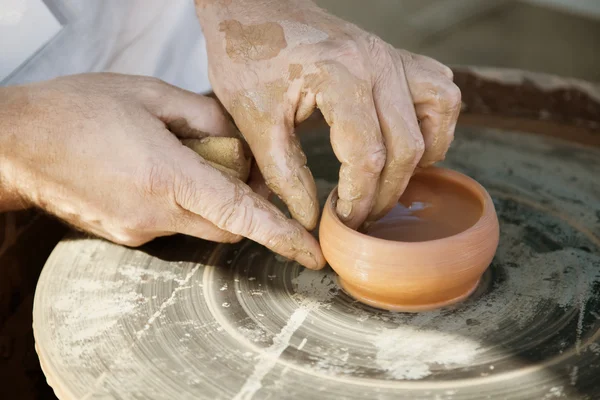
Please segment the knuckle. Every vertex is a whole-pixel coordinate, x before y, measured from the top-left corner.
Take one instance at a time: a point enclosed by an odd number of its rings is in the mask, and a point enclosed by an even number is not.
[[[446,103],[452,111],[460,107],[462,99],[461,91],[457,85],[450,81],[448,81],[447,84],[443,85],[440,95],[445,103]]]
[[[148,231],[154,228],[156,224],[156,218],[148,214],[137,214],[137,213],[123,219],[122,227],[128,232],[132,232],[133,234],[137,234]]]
[[[151,161],[147,162],[148,166],[143,169],[143,177],[141,183],[144,194],[151,196],[163,196],[173,191],[173,174],[168,171],[170,171],[170,167],[159,161]]]
[[[333,54],[333,59],[338,60],[343,67],[341,72],[338,67],[335,73],[342,73],[347,74],[347,71],[352,71],[353,75],[358,76],[367,75],[370,56],[366,47],[352,38],[347,38],[349,39],[338,40],[324,47],[330,47],[333,49],[324,51],[328,58]]]
[[[138,247],[148,242],[150,239],[143,237],[143,236],[126,230],[122,230],[122,231],[112,234],[112,241],[118,244],[129,247]]]
[[[390,45],[378,37],[372,35],[368,40],[369,48],[369,52],[373,65],[376,69],[377,73],[376,75],[377,83],[384,85],[386,80],[397,75],[398,73],[393,57]]]
[[[208,213],[208,217],[218,228],[234,233],[234,234],[238,232],[237,230],[233,229],[240,218],[240,216],[243,212],[240,206],[234,202],[230,200],[224,200],[219,203],[214,209],[214,211]]]
[[[452,69],[449,67],[443,64],[440,64],[442,71],[443,74],[451,80],[454,78],[454,74]]]
[[[230,235],[225,238],[224,238],[219,242],[225,243],[229,243],[233,244],[238,243],[243,240],[243,236],[237,235]]]
[[[363,168],[366,172],[377,175],[382,171],[385,165],[387,156],[386,155],[386,151],[385,146],[381,145],[366,154],[363,159]]]
[[[416,59],[416,55],[406,50],[401,49],[397,49],[396,51],[401,60],[403,64],[404,65],[408,67],[414,66],[418,63]]]
[[[340,56],[355,60],[362,58],[362,52],[358,44],[355,40],[349,39],[351,40],[345,40],[339,45],[338,50]]]
[[[215,124],[217,130],[223,132],[232,132],[232,126],[230,121],[226,114],[226,112],[222,105],[216,100],[211,98],[206,98],[206,102],[204,106],[206,113],[209,117],[211,121]]]
[[[187,210],[191,211],[196,212],[197,206],[201,204],[200,194],[197,191],[195,183],[190,179],[179,179],[174,192],[175,200],[178,205]]]
[[[149,86],[159,87],[163,87],[165,83],[164,81],[156,77],[152,76],[140,76],[139,78],[142,84]]]
[[[431,70],[436,71],[440,73],[448,79],[452,80],[454,75],[452,69],[446,65],[433,58],[423,55],[416,55],[415,59],[420,62],[422,68]]]
[[[400,167],[411,166],[416,165],[423,155],[425,150],[425,144],[423,138],[419,136],[415,138],[411,137],[404,140],[400,141],[400,144],[394,147],[394,160]]]
[[[142,98],[144,98],[152,100],[161,98],[164,95],[167,84],[159,78],[148,76],[139,77],[139,90]]]
[[[214,118],[224,118],[224,114],[223,109],[217,100],[209,97],[205,97],[205,102],[204,106],[209,115]]]
[[[219,228],[235,234],[239,234],[243,232],[247,232],[251,230],[251,219],[249,215],[247,207],[240,204],[225,204],[221,207],[223,211],[218,219],[217,218],[216,224]]]
[[[377,61],[380,60],[391,60],[390,53],[390,45],[376,35],[369,35],[367,39],[367,44],[369,51],[369,53],[373,59]]]
[[[209,218],[218,228],[237,235],[243,234],[244,235],[252,234],[256,229],[252,215],[252,210],[254,207],[253,200],[249,194],[249,189],[240,187],[236,187],[235,192],[233,196],[229,196],[218,204],[209,214]]]

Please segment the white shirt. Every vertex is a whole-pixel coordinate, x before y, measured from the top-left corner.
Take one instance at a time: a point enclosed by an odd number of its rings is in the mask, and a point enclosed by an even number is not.
[[[64,17],[64,27],[51,41],[2,83],[8,85],[49,79],[59,76],[87,72],[97,72],[102,71],[155,76],[175,85],[195,92],[204,93],[210,91],[207,69],[207,58],[204,40],[196,14],[193,0],[47,0],[51,9]],[[25,2],[38,0],[17,0]]]

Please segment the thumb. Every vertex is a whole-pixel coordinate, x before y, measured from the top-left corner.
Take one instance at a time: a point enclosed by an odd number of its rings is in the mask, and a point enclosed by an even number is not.
[[[176,181],[174,197],[179,206],[206,219],[220,229],[234,234],[243,236],[263,245],[273,251],[312,269],[320,269],[326,264],[317,240],[297,222],[289,219],[275,206],[259,195],[253,192],[249,186],[213,168],[207,163],[195,156],[191,150],[182,148],[185,153],[179,158],[181,175]]]
[[[240,135],[227,115],[225,110],[216,99],[197,94],[180,88],[159,80],[153,80],[146,84],[151,86],[150,90],[141,91],[143,103],[149,111],[165,123],[170,131],[181,138],[203,138],[207,136],[221,136],[234,137]]]

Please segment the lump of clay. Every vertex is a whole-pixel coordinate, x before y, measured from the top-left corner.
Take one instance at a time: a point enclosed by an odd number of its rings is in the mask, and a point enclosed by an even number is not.
[[[226,173],[231,176],[246,182],[249,176],[252,158],[241,140],[237,138],[227,137],[207,137],[202,139],[186,139],[182,140],[183,144],[193,150],[205,160],[214,167]]]

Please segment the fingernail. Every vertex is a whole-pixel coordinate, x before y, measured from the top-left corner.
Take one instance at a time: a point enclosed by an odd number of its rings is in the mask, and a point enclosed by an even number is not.
[[[376,221],[366,221],[359,227],[358,231],[361,233],[366,233],[371,225]]]
[[[325,259],[321,256],[317,257],[312,253],[308,251],[301,252],[296,256],[296,261],[307,268],[313,270],[318,270],[322,269],[325,265]]]
[[[298,215],[298,219],[305,228],[310,231],[314,229],[318,221],[319,213],[319,208],[316,203],[317,195],[316,185],[312,176],[312,172],[305,166],[300,169],[297,176],[304,190],[303,196],[298,202],[294,204],[294,212]]]
[[[339,218],[345,221],[349,220],[351,216],[352,210],[352,203],[348,201],[342,199],[338,199],[337,204],[337,211]]]

